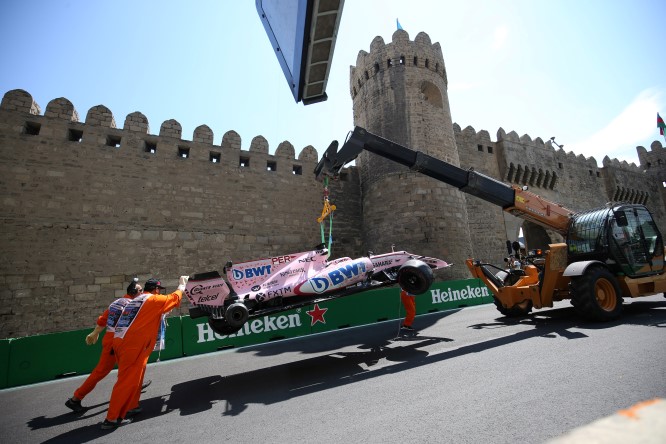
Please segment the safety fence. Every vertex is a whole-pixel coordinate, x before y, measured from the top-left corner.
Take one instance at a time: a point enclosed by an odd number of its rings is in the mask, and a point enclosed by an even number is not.
[[[159,353],[153,352],[149,361],[166,360],[212,352],[225,349],[258,344],[401,318],[404,314],[397,287],[367,291],[341,298],[323,301],[304,307],[249,320],[241,330],[232,335],[224,336],[216,334],[209,326],[206,318],[192,319],[188,316],[169,317],[166,331],[165,348]],[[97,363],[101,349],[101,339],[93,346],[85,345],[85,336],[92,330],[85,329],[58,333],[0,340],[0,389],[47,381],[89,373]],[[435,282],[429,291],[416,297],[417,315],[492,302],[491,294],[479,278],[457,281]]]

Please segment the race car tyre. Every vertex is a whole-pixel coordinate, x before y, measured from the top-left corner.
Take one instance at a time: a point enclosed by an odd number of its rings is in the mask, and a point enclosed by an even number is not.
[[[399,286],[408,293],[415,295],[423,294],[429,289],[433,282],[434,278],[432,269],[428,265],[421,261],[413,259],[404,263],[399,269],[397,279]]]
[[[585,319],[591,321],[609,321],[618,318],[621,314],[623,301],[619,285],[614,275],[606,268],[600,265],[593,265],[586,270],[583,275],[576,277],[572,277],[569,286],[571,297],[571,303],[579,315]]]
[[[249,314],[247,307],[243,303],[239,302],[235,302],[227,307],[225,311],[224,317],[228,324],[233,327],[240,327],[248,320]]]
[[[208,323],[212,330],[216,333],[224,336],[233,334],[240,330],[242,326],[233,327],[229,325],[225,319],[217,319],[208,317]]]

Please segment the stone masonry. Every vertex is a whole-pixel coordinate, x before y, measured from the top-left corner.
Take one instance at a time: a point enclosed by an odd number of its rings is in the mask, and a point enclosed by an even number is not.
[[[148,118],[138,111],[127,115],[120,129],[111,111],[101,104],[89,109],[82,123],[76,109],[66,97],[49,101],[44,112],[25,90],[6,91],[0,106],[0,185],[2,228],[0,236],[0,339],[89,327],[114,298],[121,296],[132,277],[158,276],[173,290],[180,275],[221,269],[227,261],[237,262],[310,249],[321,241],[317,220],[323,204],[323,185],[311,174],[319,156],[311,145],[296,153],[293,146],[285,140],[270,155],[267,141],[261,135],[253,138],[247,151],[242,149],[240,136],[233,130],[224,134],[221,145],[213,145],[213,131],[204,124],[195,129],[191,139],[183,138],[181,125],[174,119],[162,123],[156,136],[151,133]],[[467,168],[472,167],[505,182],[529,186],[532,191],[577,211],[601,206],[612,200],[645,203],[652,212],[666,233],[665,191],[666,149],[657,141],[648,149],[637,147],[641,166],[604,158],[600,169],[595,159],[554,149],[548,141],[498,129],[495,142],[488,133],[452,123],[448,101],[446,72],[440,46],[422,32],[411,42],[406,31],[399,30],[388,45],[378,36],[371,44],[369,53],[361,51],[349,74],[355,124],[395,141]],[[530,249],[558,240],[557,234],[516,218],[479,199],[367,153],[328,186],[335,206],[333,257],[365,255],[369,249],[382,254],[392,247],[439,257],[457,264],[437,279],[469,278],[463,262],[469,255],[501,263],[506,239],[515,240],[522,226]],[[176,315],[188,313],[185,302]]]

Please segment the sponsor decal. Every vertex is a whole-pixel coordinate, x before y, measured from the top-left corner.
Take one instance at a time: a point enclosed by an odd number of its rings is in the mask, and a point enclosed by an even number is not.
[[[233,280],[240,280],[266,276],[270,275],[272,266],[270,265],[263,265],[265,266],[249,267],[243,270],[236,269],[232,269]]]
[[[268,299],[271,299],[275,297],[287,295],[291,293],[292,289],[291,287],[285,287],[274,290],[267,291],[267,295]]]
[[[197,284],[186,290],[185,292],[188,298],[195,304],[201,304],[212,303],[220,299],[224,299],[229,292],[226,286],[226,282],[217,280],[216,283],[209,283]]]
[[[359,275],[359,273],[364,273],[366,270],[365,264],[361,262],[352,265],[348,265],[339,268],[333,271],[328,273],[328,275],[333,285],[337,285],[341,283],[346,279],[351,279]]]
[[[254,291],[255,292],[260,290],[261,288],[262,287],[258,285],[254,285],[256,286],[251,287],[251,291]]]
[[[220,283],[212,285],[204,285],[200,284],[196,285],[189,289],[190,295],[194,296],[202,294],[207,290],[224,287],[226,285],[224,282],[220,282]]]
[[[219,296],[219,292],[215,294],[211,294],[207,295],[199,296],[196,302],[198,304],[200,304],[217,300]]]
[[[380,267],[390,266],[393,262],[393,260],[388,260],[384,261],[381,261],[374,263],[373,262],[373,266],[377,268]]]
[[[433,304],[446,302],[450,302],[468,299],[488,297],[490,295],[487,287],[472,287],[468,285],[464,288],[459,290],[451,290],[451,288],[442,290],[438,289],[430,289]]]
[[[262,284],[262,287],[265,288],[270,288],[278,284],[278,280],[273,280]]]
[[[241,330],[231,335],[220,335],[214,332],[207,322],[202,323],[197,325],[198,333],[198,338],[197,343],[208,342],[228,338],[232,338],[256,334],[289,329],[303,326],[299,314],[288,314],[290,315],[270,316],[266,316],[248,321]]]
[[[285,277],[291,276],[304,273],[306,272],[305,268],[298,268],[296,269],[290,269],[286,271],[280,273],[280,277],[284,278]]]
[[[307,257],[305,258],[299,259],[298,263],[306,263],[315,261],[315,258],[313,257]]]
[[[311,326],[313,326],[320,321],[322,324],[326,324],[324,316],[328,309],[329,308],[321,308],[316,303],[312,310],[306,312],[311,318]]]
[[[329,283],[328,279],[320,277],[316,277],[309,280],[309,281],[314,292],[319,294],[324,292],[328,289],[329,285]]]
[[[275,257],[271,258],[272,263],[273,265],[278,264],[282,264],[289,263],[292,259],[298,257],[296,256],[292,256],[286,255],[288,256],[283,256]]]
[[[326,277],[316,277],[312,278],[307,281],[314,292],[318,294],[324,293],[333,287],[339,286],[347,280],[350,280],[366,272],[366,267],[364,262],[357,262],[351,264],[345,265],[327,273]]]

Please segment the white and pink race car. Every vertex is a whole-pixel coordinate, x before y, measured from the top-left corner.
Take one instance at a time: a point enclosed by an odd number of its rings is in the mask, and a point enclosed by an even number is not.
[[[225,278],[216,271],[194,275],[189,280],[185,293],[190,302],[190,316],[194,318],[207,316],[209,324],[214,331],[223,335],[235,333],[250,319],[303,306],[323,300],[341,297],[369,289],[395,284],[412,294],[421,294],[427,291],[433,282],[433,270],[451,266],[443,260],[400,251],[354,259],[346,257],[328,261],[328,251],[323,244],[313,250],[235,264],[229,262],[224,268]]]

